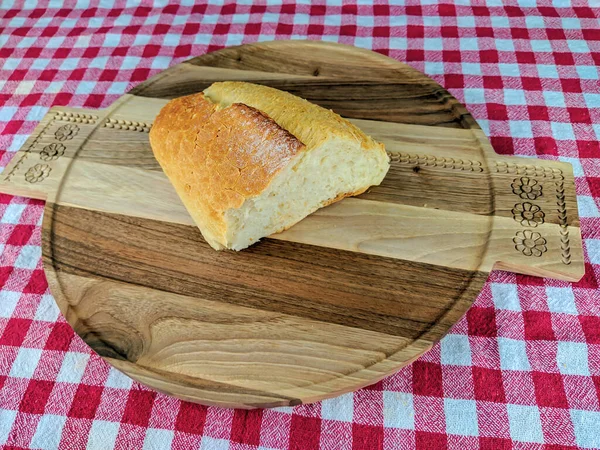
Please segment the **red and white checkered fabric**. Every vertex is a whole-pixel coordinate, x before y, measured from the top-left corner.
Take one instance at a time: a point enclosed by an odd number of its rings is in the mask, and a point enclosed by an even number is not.
[[[406,0],[397,6],[349,1],[279,1],[255,6],[250,2],[197,4],[188,0],[175,7],[164,1],[122,3],[113,7],[108,2],[58,1],[43,6],[34,1],[0,0],[0,166],[4,167],[51,105],[105,107],[137,83],[178,61],[226,46],[262,40],[298,38],[329,40],[373,49],[425,71],[464,102],[489,136],[497,152],[566,161],[574,166],[586,261],[586,276],[577,284],[493,272],[473,307],[444,340],[411,366],[367,389],[313,405],[251,412],[199,406],[180,401],[144,388],[103,363],[73,332],[60,315],[49,292],[40,261],[40,224],[43,202],[0,195],[0,442],[9,448],[80,449],[84,448],[273,449],[528,448],[600,448],[600,125],[600,0],[510,0],[466,1]]]

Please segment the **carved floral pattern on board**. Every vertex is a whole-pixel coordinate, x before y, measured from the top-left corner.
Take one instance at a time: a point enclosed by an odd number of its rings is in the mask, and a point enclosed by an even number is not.
[[[519,251],[526,256],[530,256],[541,257],[547,250],[546,246],[547,242],[545,238],[542,237],[540,233],[529,230],[518,231],[513,239],[515,245],[515,249]]]
[[[539,225],[544,223],[545,214],[538,205],[533,204],[529,202],[525,202],[521,203],[517,203],[512,210],[513,218],[523,226],[536,227]]]
[[[32,183],[36,183],[42,181],[47,178],[51,171],[51,167],[46,164],[36,164],[28,169],[28,170],[25,174],[25,178],[27,182]]]

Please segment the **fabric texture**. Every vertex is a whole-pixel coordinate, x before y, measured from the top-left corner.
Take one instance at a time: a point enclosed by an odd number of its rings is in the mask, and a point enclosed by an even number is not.
[[[309,39],[334,41],[372,49],[407,63],[431,76],[466,104],[499,153],[566,161],[574,167],[587,273],[578,284],[493,272],[471,309],[433,349],[410,366],[368,388],[319,403],[291,408],[249,411],[205,407],[180,401],[148,389],[109,367],[75,335],[55,306],[42,269],[39,232],[44,202],[0,195],[0,442],[9,448],[80,449],[134,448],[155,449],[404,449],[600,448],[600,80],[600,4],[599,0],[558,1],[554,0],[422,1],[407,0],[398,4],[330,1],[271,2],[264,4],[184,1],[178,6],[163,1],[122,3],[73,1],[44,3],[3,0],[0,4],[0,167],[5,166],[52,104],[96,108],[108,106],[127,90],[163,69],[188,58],[231,45],[273,39]]]

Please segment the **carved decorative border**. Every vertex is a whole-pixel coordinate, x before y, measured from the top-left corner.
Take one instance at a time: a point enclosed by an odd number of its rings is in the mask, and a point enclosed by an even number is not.
[[[391,161],[403,164],[416,164],[427,167],[440,167],[455,170],[475,172],[483,172],[482,162],[448,157],[441,157],[430,155],[413,154],[403,153],[392,153],[388,152]]]
[[[70,122],[80,123],[87,124],[95,124],[99,117],[95,115],[88,114],[59,111],[55,113],[55,120],[60,120]]]
[[[499,173],[530,176],[537,176],[543,178],[547,178],[553,181],[556,188],[556,200],[560,230],[561,252],[562,263],[566,265],[571,265],[571,254],[568,224],[568,218],[566,204],[564,184],[564,174],[562,169],[537,166],[533,165],[519,165],[502,161],[494,161],[494,168],[495,172]]]
[[[7,183],[20,167],[30,154],[32,149],[34,148],[45,133],[53,124],[57,117],[57,113],[56,112],[50,120],[49,120],[47,124],[34,139],[30,145],[23,151],[20,158],[4,179]]]
[[[148,133],[152,125],[148,123],[117,119],[107,118],[103,126],[106,128],[112,128],[122,130],[135,131]]]
[[[76,113],[60,111],[56,111],[45,126],[26,149],[22,150],[22,155],[3,180],[8,182],[28,157],[33,149],[45,135],[47,131],[56,121],[60,121],[85,124],[95,124],[99,117],[91,114]],[[49,174],[52,169],[46,164],[36,164],[28,169],[25,175],[26,179],[29,183],[33,183],[43,181]],[[56,160],[64,155],[65,147],[59,143],[52,143],[45,146],[40,154],[40,159],[44,161],[49,161]],[[59,128],[54,135],[55,140],[60,141],[70,140],[77,135],[80,129],[77,125],[66,124]]]

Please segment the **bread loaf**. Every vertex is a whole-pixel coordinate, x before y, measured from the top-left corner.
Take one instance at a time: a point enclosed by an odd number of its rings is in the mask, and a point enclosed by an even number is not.
[[[382,181],[389,168],[389,160],[383,145],[373,140],[348,121],[333,112],[286,92],[245,82],[217,82],[201,93],[174,99],[162,108],[150,131],[150,142],[155,156],[208,243],[214,248],[240,250],[253,244],[263,237],[285,230],[316,210],[346,197],[359,194]]]

